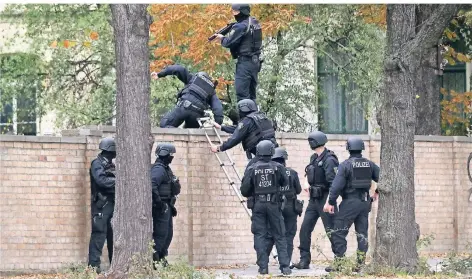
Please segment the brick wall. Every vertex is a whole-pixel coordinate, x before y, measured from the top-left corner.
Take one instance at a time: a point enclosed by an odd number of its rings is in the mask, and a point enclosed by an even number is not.
[[[98,153],[98,144],[101,138],[114,134],[114,127],[87,127],[87,129],[64,131],[61,137],[0,136],[0,271],[15,270],[51,270],[72,263],[86,260],[90,233],[90,189],[88,167]],[[178,149],[172,167],[184,187],[177,203],[179,213],[174,222],[174,239],[170,249],[171,258],[182,257],[196,265],[255,264],[255,255],[249,219],[219,166],[214,154],[210,153],[203,131],[176,129],[153,129],[156,141],[172,141]],[[423,251],[430,253],[440,253],[452,250],[464,251],[469,241],[472,230],[468,197],[470,183],[467,177],[466,164],[467,157],[472,148],[471,138],[453,137],[417,137],[415,155],[416,215],[423,235],[435,234],[434,243]],[[312,153],[306,141],[306,134],[278,134],[278,142],[287,148],[289,155],[287,165],[298,171],[303,185],[307,185],[303,171]],[[332,258],[329,243],[323,233],[323,225],[319,219],[312,237],[313,259]],[[380,162],[380,138],[362,136],[366,143],[365,155],[374,161]],[[336,152],[340,160],[346,159],[348,154],[344,146],[346,136],[330,135],[328,148]],[[241,175],[248,160],[239,145],[230,152]],[[348,253],[354,253],[357,241],[352,231],[348,238]],[[375,231],[375,226],[371,225],[369,235],[372,250]],[[377,208],[375,203],[370,216],[370,224],[374,224]],[[107,265],[106,247],[102,259],[102,265]],[[301,197],[307,205],[308,195],[303,191]],[[297,260],[299,253],[295,248],[293,260]],[[303,216],[297,220],[300,229]],[[295,247],[298,247],[298,233],[295,239]],[[151,163],[156,159],[153,152]]]

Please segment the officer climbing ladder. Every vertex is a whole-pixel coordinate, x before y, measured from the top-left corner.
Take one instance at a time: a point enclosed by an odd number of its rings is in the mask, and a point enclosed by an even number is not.
[[[225,174],[228,180],[230,185],[233,189],[249,217],[250,218],[252,217],[252,213],[247,207],[246,200],[242,196],[239,190],[236,186],[236,182],[237,183],[241,184],[241,177],[228,151],[223,151],[225,152],[214,153],[218,161],[220,166]],[[212,140],[208,134],[208,130],[213,130],[221,144],[223,141],[217,130],[214,126],[210,117],[205,117],[197,119],[200,126],[200,128],[204,130],[205,135],[209,144],[212,145]],[[230,175],[230,171],[228,171],[227,167],[231,167],[232,171],[236,174],[238,181],[234,181]],[[272,251],[272,255],[274,259],[278,262],[276,248],[274,247]],[[220,158],[219,154],[221,154],[224,153],[227,159]]]

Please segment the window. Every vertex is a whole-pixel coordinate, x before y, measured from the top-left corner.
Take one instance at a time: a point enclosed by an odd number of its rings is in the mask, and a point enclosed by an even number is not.
[[[363,108],[358,104],[354,103],[352,98],[348,93],[355,88],[355,84],[351,84],[347,87],[339,85],[339,78],[334,68],[334,64],[328,58],[318,57],[318,68],[319,88],[322,93],[319,99],[319,120],[320,130],[326,133],[333,134],[368,134],[368,123]]]
[[[39,81],[37,73],[30,70],[24,70],[23,67],[37,71],[33,64],[38,57],[21,53],[19,54],[5,54],[0,57],[1,68],[0,69],[0,106],[2,109],[0,116],[0,134],[36,135],[37,131],[36,125],[37,119],[37,98],[39,86]]]

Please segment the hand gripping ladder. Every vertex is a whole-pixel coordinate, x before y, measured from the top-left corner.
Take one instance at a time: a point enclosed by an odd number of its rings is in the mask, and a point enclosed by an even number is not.
[[[239,190],[236,186],[236,182],[237,183],[241,184],[242,179],[238,171],[235,166],[235,164],[227,150],[223,152],[214,153],[218,161],[220,166],[225,174],[228,180],[230,185],[233,189],[239,199],[241,204],[250,218],[252,217],[252,213],[247,207],[246,200],[242,196]],[[213,126],[212,121],[210,117],[204,117],[197,119],[201,129],[203,129],[209,144],[212,145],[212,142],[208,134],[208,130],[213,130],[221,145],[223,141],[217,129]],[[230,175],[230,171],[226,168],[230,166],[234,174],[235,173],[238,180],[237,182],[233,181]],[[275,245],[271,253],[276,262],[278,262],[277,258],[277,254]],[[220,158],[219,154],[224,154],[226,155],[227,161],[224,161],[224,159]]]

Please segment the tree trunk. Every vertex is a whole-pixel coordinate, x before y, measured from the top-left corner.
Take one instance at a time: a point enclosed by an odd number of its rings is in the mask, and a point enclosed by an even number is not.
[[[147,12],[147,5],[127,5],[117,4],[111,5],[112,17],[112,24],[114,29],[117,78],[117,131],[116,135],[117,151],[117,168],[116,199],[114,217],[112,223],[114,231],[114,253],[109,278],[126,278],[132,264],[131,260],[134,255],[138,255],[137,260],[141,263],[150,261],[151,254],[149,250],[152,232],[152,215],[151,211],[152,203],[149,161],[150,162],[149,136],[151,128],[149,114],[150,82],[150,66],[148,45],[149,39],[149,27],[151,19]]]
[[[440,79],[438,65],[438,47],[436,42],[434,45],[428,46],[425,48],[421,56],[421,64],[415,79],[416,81],[417,93],[418,97],[416,100],[416,135],[441,135],[440,108]],[[431,15],[438,5],[416,5],[416,24],[418,30],[422,25]]]
[[[385,75],[380,119],[382,140],[380,162],[382,167],[379,188],[380,195],[377,219],[376,244],[374,255],[374,264],[402,269],[408,271],[415,271],[418,261],[418,255],[416,247],[416,241],[420,235],[415,220],[414,150],[414,141],[416,118],[415,96],[416,92],[415,82],[420,65],[419,57],[423,51],[438,41],[444,29],[461,5],[437,5],[431,15],[423,23],[419,30],[415,32],[415,5],[387,5],[387,51],[384,65]]]
[[[374,259],[378,263],[403,267],[416,266],[418,258],[416,247],[416,237],[413,233],[415,223],[414,170],[415,100],[414,96],[415,92],[413,79],[417,62],[409,57],[400,57],[389,65],[388,59],[385,64],[384,98],[381,112],[382,116],[381,131],[382,142],[381,149],[381,157],[382,175],[379,187],[381,194],[379,201],[377,223],[376,246]],[[415,5],[387,5],[387,57],[393,57],[398,49],[415,35]]]

